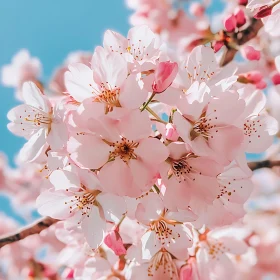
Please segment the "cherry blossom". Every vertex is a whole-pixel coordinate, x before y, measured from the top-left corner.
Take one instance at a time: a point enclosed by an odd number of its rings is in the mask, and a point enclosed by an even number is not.
[[[20,136],[22,136],[28,139],[28,141],[21,150],[20,155],[24,161],[33,161],[40,156],[41,153],[45,151],[49,144],[54,149],[61,149],[67,140],[68,134],[66,126],[63,122],[63,114],[58,106],[53,107],[47,97],[43,95],[34,83],[28,82],[23,85],[23,98],[25,103],[13,109],[8,113],[8,117],[11,122],[8,127],[12,132]]]
[[[168,152],[165,146],[157,139],[150,137],[151,133],[151,124],[147,114],[139,111],[131,111],[120,120],[116,120],[104,117],[100,129],[96,127],[97,122],[92,119],[92,132],[97,128],[96,133],[79,133],[70,137],[68,144],[68,149],[74,161],[81,166],[92,169],[100,169],[99,176],[102,185],[106,191],[121,195],[126,195],[135,197],[141,195],[142,192],[149,189],[148,183],[152,180],[157,171],[158,165],[167,158]],[[95,149],[90,149],[94,142]]]
[[[113,222],[119,220],[126,210],[124,202],[122,198],[111,194],[103,193],[99,182],[95,175],[92,172],[84,170],[79,170],[77,175],[70,168],[65,170],[58,170],[53,172],[50,177],[50,181],[55,187],[43,193],[37,198],[37,204],[39,212],[43,215],[47,213],[54,218],[61,219],[67,219],[67,223],[72,224],[80,225],[87,241],[92,248],[97,248],[103,241],[106,231],[106,220]],[[92,232],[91,227],[97,227],[98,231]],[[118,214],[114,211],[114,210],[118,210]],[[49,211],[50,207],[53,211]],[[103,216],[102,219],[101,212]]]
[[[49,81],[41,77],[41,65],[39,59],[32,57],[27,50],[22,50],[2,70],[2,83],[13,88],[21,103],[8,112],[8,130],[27,141],[16,157],[15,166],[10,168],[8,158],[0,154],[0,196],[4,195],[13,211],[25,223],[24,228],[1,212],[0,243],[0,279],[101,280],[159,280],[228,280],[279,278],[280,211],[279,162],[280,146],[278,129],[280,98],[279,0],[226,1],[216,16],[209,15],[209,10],[217,6],[215,1],[205,0],[189,3],[173,0],[126,0],[127,4],[134,12],[129,21],[134,25],[125,36],[112,30],[105,31],[103,42],[95,47],[94,52],[74,51],[51,73]],[[37,221],[33,221],[38,212],[42,217]]]

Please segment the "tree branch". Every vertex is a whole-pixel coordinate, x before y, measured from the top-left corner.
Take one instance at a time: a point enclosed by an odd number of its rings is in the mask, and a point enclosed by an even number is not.
[[[59,221],[50,217],[45,217],[43,218],[38,220],[34,223],[18,230],[18,231],[13,234],[11,234],[4,236],[0,237],[0,248],[1,248],[6,245],[23,239],[31,235],[37,234],[41,232],[43,230],[49,227]]]
[[[265,161],[249,162],[248,165],[249,167],[252,171],[263,168],[270,168],[278,166],[280,166],[280,160],[274,160],[276,161],[268,160],[263,160]]]
[[[234,33],[233,36],[229,36],[232,34],[228,34],[233,45],[239,46],[243,45],[255,37],[256,37],[259,31],[263,26],[262,20],[258,19],[252,18],[252,21],[249,27],[244,30],[237,33]],[[224,66],[233,60],[235,55],[238,51],[238,50],[234,48],[229,45],[227,45],[227,49],[220,63],[221,66]]]

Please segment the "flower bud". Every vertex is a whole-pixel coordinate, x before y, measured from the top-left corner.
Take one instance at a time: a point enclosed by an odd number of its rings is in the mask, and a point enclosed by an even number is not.
[[[263,75],[258,71],[253,71],[249,72],[245,75],[247,79],[248,79],[250,83],[254,83],[254,84],[259,82],[263,79]]]
[[[248,0],[239,0],[239,5],[244,5],[245,7],[248,3]]]
[[[277,73],[272,76],[272,81],[274,85],[279,85],[280,83],[280,73]]]
[[[219,51],[224,45],[224,42],[222,41],[217,41],[213,44],[213,48],[215,53]]]
[[[171,85],[175,78],[178,72],[178,64],[175,62],[170,62],[166,61],[168,62],[160,62],[157,67],[155,71],[155,79],[152,86],[154,93],[160,93],[164,91]]]
[[[257,89],[265,89],[267,85],[265,81],[261,80],[261,81],[255,84]]]
[[[244,11],[241,9],[237,9],[237,10],[234,15],[235,15],[237,27],[239,27],[243,26],[246,22],[246,17]]]
[[[265,5],[265,6],[260,7],[258,11],[254,16],[254,18],[259,19],[264,18],[270,15],[271,15],[272,11],[272,7],[270,6]]]
[[[198,279],[198,271],[196,259],[194,257],[190,257],[186,265],[181,268],[180,273],[180,280],[187,280],[194,279]]]
[[[255,50],[252,46],[245,46],[242,50],[242,52],[243,56],[249,60],[259,60],[261,55],[260,51]]]
[[[173,124],[169,123],[166,126],[166,139],[173,141],[177,141],[179,137],[179,135],[177,131],[175,126]]]
[[[226,31],[231,32],[233,32],[235,29],[237,25],[237,23],[236,19],[234,15],[230,15],[226,17],[224,21],[224,26]]]
[[[116,255],[118,256],[126,254],[126,250],[123,244],[122,238],[121,237],[118,231],[118,229],[114,229],[114,230],[109,231],[104,240],[104,242],[109,248],[113,250]]]

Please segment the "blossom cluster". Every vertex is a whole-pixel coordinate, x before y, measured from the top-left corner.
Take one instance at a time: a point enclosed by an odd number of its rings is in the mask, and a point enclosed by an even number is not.
[[[155,279],[206,280],[211,279],[255,279],[271,270],[279,276],[280,272],[275,261],[279,255],[278,224],[272,221],[270,235],[264,229],[268,218],[277,219],[279,208],[264,201],[256,212],[245,203],[252,196],[254,186],[258,185],[257,195],[265,183],[256,177],[269,178],[271,185],[276,185],[279,171],[254,176],[246,161],[246,153],[264,153],[276,155],[278,150],[277,138],[279,114],[280,55],[275,58],[270,46],[261,46],[260,41],[280,34],[271,25],[277,23],[279,1],[232,1],[224,14],[223,28],[216,34],[209,31],[209,21],[205,13],[207,3],[193,3],[188,11],[198,20],[190,33],[184,27],[191,22],[190,16],[179,8],[175,13],[171,2],[163,5],[159,1],[127,1],[136,11],[131,20],[135,26],[129,30],[127,37],[110,30],[105,32],[102,46],[96,47],[94,53],[79,52],[72,54],[54,74],[48,88],[40,80],[41,64],[25,50],[17,54],[10,65],[4,67],[2,73],[3,84],[16,88],[16,96],[22,103],[8,112],[8,128],[12,133],[27,139],[16,160],[21,167],[15,172],[6,167],[5,159],[1,165],[1,183],[8,193],[17,196],[16,203],[28,203],[42,215],[59,220],[57,224],[40,234],[5,247],[0,256],[11,261],[20,275],[24,271],[31,277],[42,279],[126,279],[130,280]],[[265,36],[241,42],[245,31],[256,22],[260,22],[263,17]],[[240,44],[244,62],[223,61],[229,54],[236,50],[234,44]],[[43,263],[35,256],[37,248],[45,244],[50,246],[49,259]],[[18,227],[6,217],[1,217],[6,221],[3,234]],[[26,252],[21,259],[13,259],[13,253],[19,250]],[[272,84],[268,96],[261,90]],[[274,249],[270,262],[265,256]],[[263,70],[256,70],[257,65],[264,65]],[[255,217],[261,211],[260,220]],[[28,261],[29,270],[24,270]],[[21,197],[17,194],[20,186]]]

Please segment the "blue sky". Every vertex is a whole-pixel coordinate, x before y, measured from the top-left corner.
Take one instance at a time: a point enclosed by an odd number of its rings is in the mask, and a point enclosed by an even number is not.
[[[101,44],[104,31],[107,29],[112,29],[125,35],[129,28],[128,20],[131,13],[125,6],[125,0],[84,0],[80,1],[74,0],[51,0],[47,1],[29,0],[20,1],[18,0],[9,0],[7,1],[1,1],[0,8],[0,67],[11,62],[13,55],[23,48],[28,49],[32,56],[36,56],[41,60],[43,67],[43,75],[42,80],[47,81],[50,77],[54,69],[61,64],[69,52],[77,50],[87,50],[92,51],[96,46]],[[10,164],[13,164],[13,160],[19,150],[24,143],[24,139],[14,136],[7,130],[6,126],[8,121],[6,117],[8,111],[17,104],[14,95],[13,89],[4,87],[0,84],[0,94],[1,98],[0,107],[0,150],[7,154]],[[0,196],[0,210],[4,211],[21,221],[16,215],[11,207],[7,198]],[[222,5],[220,0],[215,0],[208,12],[212,13],[221,9]]]
[[[1,1],[0,8],[0,38],[2,38],[0,45],[0,67],[10,62],[13,55],[21,49],[25,48],[29,50],[33,56],[39,57],[43,65],[43,81],[48,80],[54,68],[62,62],[69,52],[76,50],[93,50],[95,46],[101,44],[104,31],[110,28],[125,34],[129,28],[128,19],[130,12],[126,8],[123,0],[105,0],[101,1],[87,0],[80,1],[70,0],[49,1],[27,0],[22,1],[14,0]],[[13,89],[7,88],[0,86],[0,94],[1,98],[0,107],[0,150],[5,152],[8,156],[11,162],[18,151],[24,142],[24,140],[11,134],[6,128],[7,122],[6,115],[9,109],[15,106],[16,102],[14,96]]]

